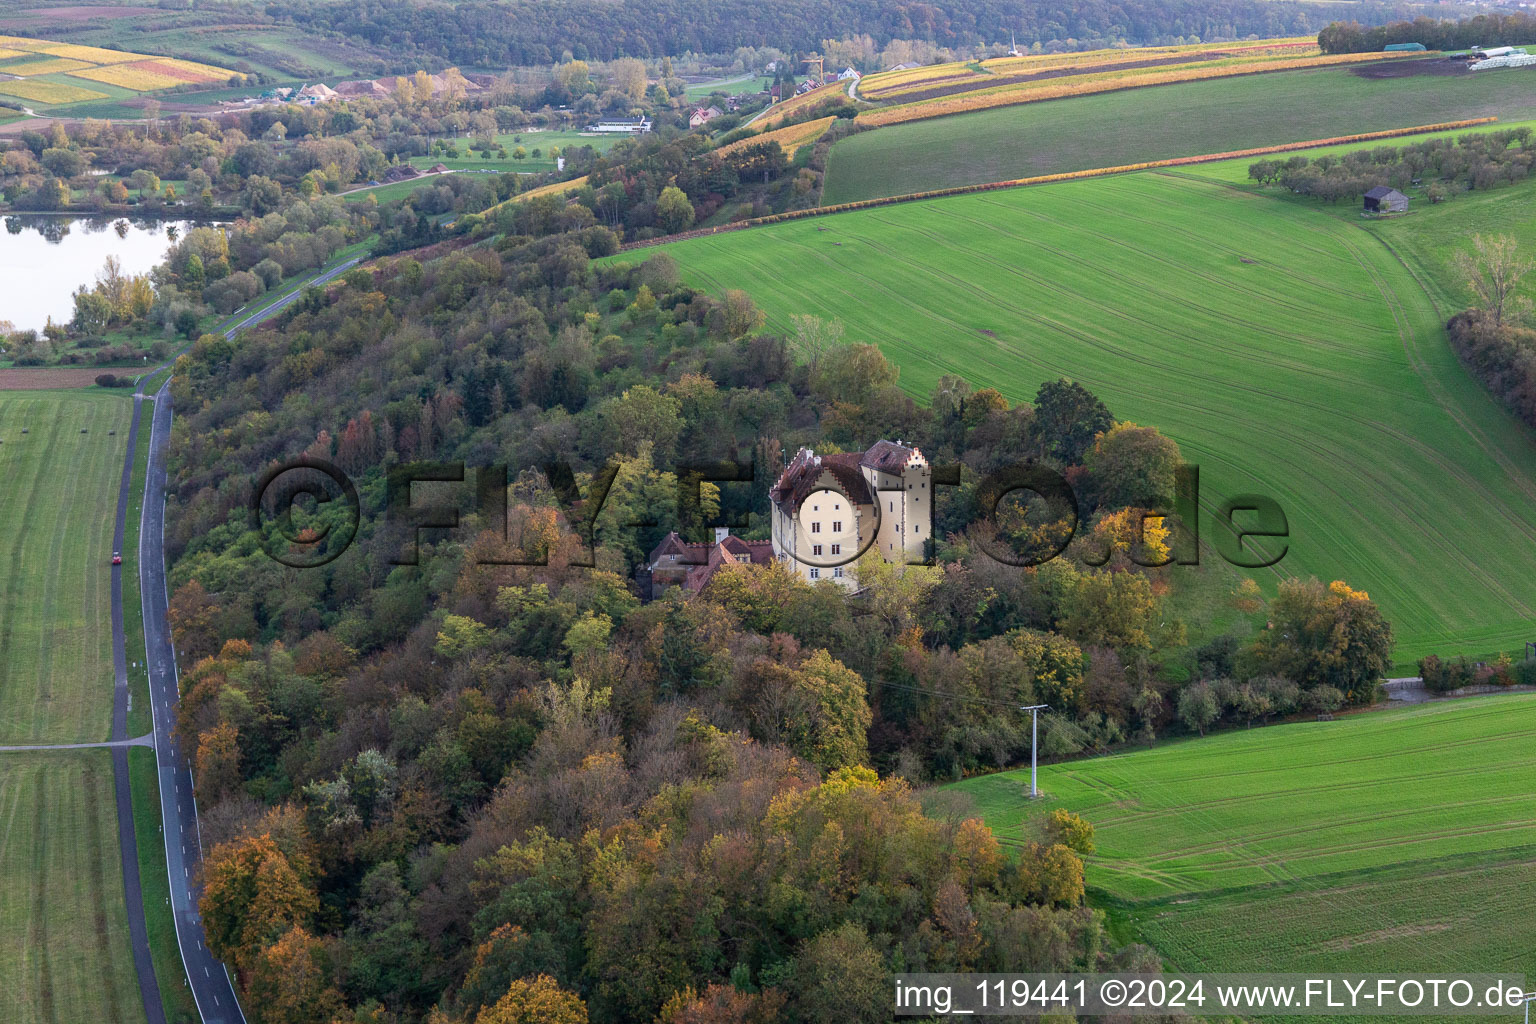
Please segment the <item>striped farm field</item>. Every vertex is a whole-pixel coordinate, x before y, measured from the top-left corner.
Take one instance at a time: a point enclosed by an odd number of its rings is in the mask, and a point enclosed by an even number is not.
[[[678,261],[686,281],[714,292],[744,287],[767,312],[771,328],[788,331],[795,312],[842,320],[848,338],[875,342],[902,367],[901,385],[924,399],[942,374],[952,372],[1026,402],[1044,380],[1070,375],[1101,395],[1118,417],[1155,425],[1177,439],[1187,460],[1200,465],[1203,504],[1213,508],[1225,494],[1263,493],[1280,502],[1290,520],[1289,550],[1277,569],[1254,572],[1266,590],[1283,574],[1345,580],[1371,594],[1394,625],[1399,663],[1430,653],[1520,651],[1536,627],[1536,444],[1465,374],[1444,342],[1439,311],[1411,271],[1358,223],[1179,172],[1146,172],[881,207],[680,241],[660,248]]]
[[[922,66],[903,70],[871,73],[859,81],[859,94],[866,98],[879,101],[896,94],[944,83],[991,80],[1061,68],[1077,68],[1135,60],[1185,56],[1190,57],[1213,52],[1248,54],[1318,52],[1316,39],[1312,37],[1289,37],[1240,43],[1214,43],[1107,49],[996,58],[978,62],[964,61]]]
[[[7,525],[0,543],[0,744],[91,742],[107,739],[113,691],[111,652],[110,563],[114,521],[131,404],[119,395],[89,392],[0,392],[0,480],[0,521]]]
[[[1128,90],[906,123],[851,135],[831,147],[823,202],[828,205],[942,188],[1245,149],[1486,116],[1506,121],[1536,118],[1536,96],[1528,80],[1494,75],[1428,76],[1376,79],[1361,77],[1344,68],[1285,72]]]
[[[1285,39],[1241,44],[1202,44],[1179,46],[1121,48],[1073,53],[999,58],[975,63],[955,63],[866,76],[858,85],[861,98],[880,103],[904,103],[935,91],[963,92],[994,89],[1027,83],[1031,79],[1051,79],[1082,75],[1118,68],[1156,68],[1187,63],[1223,60],[1262,60],[1316,56],[1321,53],[1315,39]]]
[[[150,92],[190,84],[224,83],[237,74],[224,68],[192,61],[126,51],[13,36],[0,36],[0,74],[11,76],[49,76],[21,83],[9,78],[0,79],[0,94],[24,99],[43,106],[60,106],[101,99],[131,99],[125,92]],[[92,83],[113,87],[112,93],[90,88]]]
[[[7,65],[0,69],[5,74],[26,77],[47,74],[73,72],[93,68],[91,64],[85,62],[63,58],[47,58],[39,60],[33,60]]]
[[[797,96],[792,97],[770,107],[756,119],[750,122],[751,126],[759,130],[776,126],[797,113],[825,104],[833,105],[850,102],[840,82],[832,82],[825,86]]]
[[[169,58],[152,58],[147,61],[137,62],[136,66],[181,78],[183,81],[196,82],[227,81],[233,73],[226,69],[198,62]]]
[[[31,80],[0,80],[0,94],[50,105],[65,104],[105,98],[107,94],[83,87],[49,81]]]
[[[1370,53],[1298,56],[1242,57],[1148,68],[1127,67],[1098,70],[1089,67],[1084,74],[1067,77],[992,84],[955,94],[868,110],[857,115],[861,123],[873,126],[889,125],[988,109],[1147,87],[1276,72],[1404,59],[1401,53]]]
[[[19,40],[13,37],[7,44],[35,52],[84,61],[95,64],[105,64],[120,63],[140,59],[142,55],[127,51],[83,45],[31,40]]]
[[[133,65],[124,64],[96,67],[74,72],[74,77],[87,79],[108,84],[135,91],[149,91],[176,86],[182,84],[182,80],[170,75],[155,73]]]
[[[104,1022],[142,1024],[145,1018],[131,954],[123,888],[110,755],[105,749],[27,753],[0,751],[0,889],[6,896],[0,903],[0,1019],[10,1024],[54,1024],[58,1022]]]
[[[539,186],[521,193],[505,202],[513,202],[555,195],[560,195],[580,188],[586,184],[587,176],[584,175],[562,182],[557,182]],[[503,203],[491,209],[497,209]]]
[[[786,156],[791,157],[801,146],[819,139],[836,118],[830,116],[785,127],[740,139],[721,147],[717,153],[723,155],[755,145],[771,141],[779,144]]]
[[[1041,767],[1039,785],[1046,798],[1030,805],[1027,770],[971,779],[949,788],[971,796],[984,819],[1004,841],[1020,841],[1027,818],[1066,806],[1095,824],[1097,850],[1086,866],[1091,899],[1109,908],[1180,971],[1376,972],[1403,975],[1430,971],[1536,973],[1536,811],[1529,797],[1529,780],[1536,767],[1536,695],[1521,694],[1422,705],[1317,722],[1236,731],[1090,760]]]

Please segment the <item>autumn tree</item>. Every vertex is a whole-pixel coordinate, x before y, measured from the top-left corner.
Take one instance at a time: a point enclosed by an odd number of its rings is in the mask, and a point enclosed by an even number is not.
[[[1529,298],[1515,294],[1520,283],[1536,266],[1536,261],[1520,256],[1516,239],[1508,235],[1488,236],[1473,234],[1471,252],[1457,252],[1455,263],[1467,286],[1476,296],[1483,312],[1498,327],[1507,322],[1518,323],[1528,318],[1533,304]]]
[[[232,723],[221,722],[215,727],[200,733],[195,759],[195,786],[197,800],[207,807],[240,785],[238,731]]]
[[[169,602],[168,619],[177,648],[188,661],[193,662],[214,652],[218,648],[219,638],[217,629],[220,606],[197,579],[193,579],[177,589]]]
[[[1252,674],[1266,672],[1295,681],[1305,689],[1327,685],[1342,691],[1351,703],[1369,703],[1374,697],[1376,684],[1391,663],[1393,630],[1366,592],[1354,590],[1341,580],[1325,585],[1314,579],[1282,581],[1270,609],[1270,622],[1253,645],[1248,657],[1259,669]]]
[[[250,968],[244,1006],[253,1024],[328,1024],[345,1008],[342,996],[331,982],[331,962],[323,941],[295,925],[257,954]]]
[[[658,1024],[779,1024],[786,996],[779,989],[770,989],[760,992],[747,992],[727,984],[709,983],[701,993],[689,986],[674,994],[661,1010]]]
[[[867,760],[867,733],[871,720],[864,679],[823,650],[817,650],[803,662],[796,674],[794,692],[796,708],[787,727],[785,741],[793,748],[825,771],[860,764]]]
[[[1060,843],[1081,856],[1091,855],[1095,851],[1094,826],[1084,818],[1063,808],[1056,808],[1048,816],[1045,823],[1045,832],[1051,843]]]
[[[551,978],[545,974],[527,980],[521,979],[513,981],[507,991],[493,1006],[483,1009],[475,1019],[475,1024],[587,1024],[588,1016],[585,1003],[575,994],[563,989]]]
[[[1159,618],[1159,602],[1148,579],[1144,575],[1126,572],[1096,571],[1081,574],[1067,597],[1061,629],[1063,633],[1082,644],[1099,644],[1119,648],[1151,649],[1156,643]]]
[[[1085,893],[1084,865],[1078,854],[1064,844],[1031,842],[1024,847],[1005,870],[1002,886],[1014,902],[1050,906],[1072,907],[1081,903]]]
[[[863,927],[852,920],[810,939],[796,957],[788,986],[791,996],[791,1008],[796,1019],[802,1021],[837,1021],[843,1024],[879,1024],[890,1019],[889,975],[886,966]]]
[[[669,185],[663,189],[656,201],[656,215],[659,226],[667,233],[682,232],[693,225],[695,214],[694,209],[686,194],[678,187]]]
[[[1101,504],[1114,508],[1133,506],[1152,508],[1162,507],[1173,500],[1175,489],[1174,473],[1182,458],[1177,444],[1151,427],[1142,427],[1130,422],[1120,422],[1103,431],[1084,455],[1083,464],[1089,471],[1094,493]]]
[[[270,833],[254,837],[231,841],[215,846],[204,863],[203,893],[199,904],[210,949],[222,959],[227,959],[243,972],[251,972],[266,947],[297,926],[304,925],[319,906],[316,894],[305,879],[309,867],[300,853],[297,867],[279,848]]]
[[[607,67],[612,87],[623,93],[633,102],[638,103],[644,98],[647,84],[646,67],[641,61],[631,58],[623,58],[610,63]]]
[[[877,346],[863,343],[832,346],[823,356],[810,382],[813,396],[821,406],[829,406],[835,401],[864,405],[876,391],[896,385],[899,375],[899,367],[889,361]]]

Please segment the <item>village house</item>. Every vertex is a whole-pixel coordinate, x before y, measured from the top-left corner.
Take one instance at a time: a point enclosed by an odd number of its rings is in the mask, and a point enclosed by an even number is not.
[[[729,534],[729,530],[724,527],[715,529],[714,540],[710,543],[695,543],[683,541],[675,531],[670,533],[654,548],[637,574],[643,598],[649,600],[659,596],[668,587],[679,586],[691,593],[699,593],[723,566],[734,564],[766,564],[773,559],[772,542],[767,540],[746,540]]]
[[[852,67],[848,66],[837,76],[840,81],[858,80],[862,77],[860,73]]]
[[[722,115],[722,111],[713,105],[694,109],[690,116],[689,128],[697,128],[710,121]]]
[[[817,455],[813,450],[801,447],[770,490],[773,556],[809,580],[831,579],[852,590],[858,587],[853,562],[864,551],[876,551],[885,561],[905,564],[924,560],[931,535],[931,468],[919,449],[883,439],[864,452]]]

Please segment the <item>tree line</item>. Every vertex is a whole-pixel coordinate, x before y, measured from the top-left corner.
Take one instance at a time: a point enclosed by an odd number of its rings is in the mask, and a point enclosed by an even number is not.
[[[1536,40],[1536,15],[1521,10],[1508,13],[1482,13],[1460,20],[1436,19],[1423,16],[1368,26],[1357,20],[1332,22],[1318,33],[1318,43],[1324,53],[1351,53],[1381,51],[1391,43],[1420,43],[1430,50],[1450,51],[1465,50],[1477,46],[1520,45]]]
[[[1265,185],[1276,184],[1296,194],[1314,196],[1331,202],[1358,196],[1374,187],[1389,186],[1403,190],[1420,185],[1431,203],[1441,202],[1461,191],[1480,191],[1515,184],[1529,178],[1536,155],[1531,129],[1523,128],[1465,134],[1455,139],[1438,138],[1399,147],[1389,146],[1356,149],[1339,156],[1328,155],[1312,158],[1297,156],[1286,159],[1265,159],[1249,165],[1248,177]]]

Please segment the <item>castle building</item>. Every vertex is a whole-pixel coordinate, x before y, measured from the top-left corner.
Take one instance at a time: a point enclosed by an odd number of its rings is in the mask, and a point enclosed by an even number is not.
[[[877,552],[885,561],[906,564],[924,560],[932,529],[931,467],[918,449],[883,439],[864,452],[817,455],[813,450],[801,447],[770,490],[772,555],[809,580],[831,579],[850,589],[858,589],[855,561],[866,552]]]

